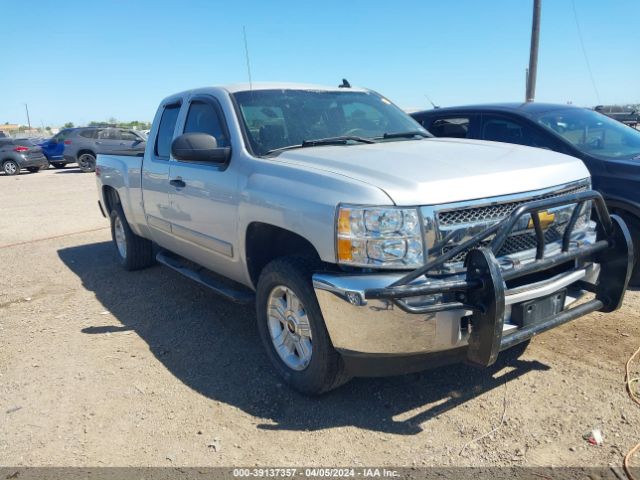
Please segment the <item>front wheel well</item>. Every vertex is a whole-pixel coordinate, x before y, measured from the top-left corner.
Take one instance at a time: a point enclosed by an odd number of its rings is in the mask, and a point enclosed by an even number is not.
[[[265,266],[277,258],[289,256],[299,256],[306,257],[315,262],[321,261],[318,253],[314,246],[305,238],[291,231],[269,224],[255,222],[250,224],[246,231],[245,246],[246,261],[252,284],[256,287],[261,273]]]

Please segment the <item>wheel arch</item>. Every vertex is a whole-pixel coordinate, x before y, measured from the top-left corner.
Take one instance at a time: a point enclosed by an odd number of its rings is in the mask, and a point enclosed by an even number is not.
[[[111,212],[116,205],[121,203],[119,194],[115,188],[108,185],[102,186],[102,191],[104,202],[104,206],[108,217],[111,213]]]
[[[632,202],[621,199],[615,198],[605,198],[605,201],[610,212],[610,213],[617,214],[623,216],[630,216],[634,218],[636,222],[640,223],[640,205],[636,204]]]
[[[256,287],[260,274],[266,265],[277,258],[288,256],[299,256],[308,257],[320,263],[321,259],[317,250],[311,242],[302,236],[290,230],[268,223],[255,221],[248,224],[245,234],[245,246],[244,251],[248,274],[254,288]]]
[[[92,149],[84,147],[84,148],[79,149],[76,153],[76,160],[79,160],[79,157],[83,154],[87,153],[90,154],[96,158],[97,158],[97,155]]]

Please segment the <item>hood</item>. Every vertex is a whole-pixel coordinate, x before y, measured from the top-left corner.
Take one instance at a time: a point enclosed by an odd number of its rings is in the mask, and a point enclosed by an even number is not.
[[[380,188],[399,206],[430,205],[470,200],[525,192],[542,189],[583,179],[589,177],[589,172],[579,159],[547,150],[502,143],[474,140],[443,138],[432,139],[382,142],[374,144],[309,147],[282,152],[275,160],[343,175]]]

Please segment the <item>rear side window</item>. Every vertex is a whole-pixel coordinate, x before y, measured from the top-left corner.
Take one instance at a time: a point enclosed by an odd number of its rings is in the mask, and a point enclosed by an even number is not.
[[[496,116],[491,116],[487,115],[484,119],[482,131],[482,139],[486,140],[524,145],[529,146],[554,150],[559,150],[558,146],[544,135],[528,125],[522,123]]]
[[[83,130],[80,132],[80,136],[87,138],[95,138],[96,134],[96,130]]]
[[[460,117],[445,118],[441,118],[434,121],[428,129],[431,133],[437,137],[469,138],[471,138],[470,129],[471,122],[469,117],[458,116]]]
[[[123,130],[119,130],[121,131],[118,131],[118,138],[119,140],[130,141],[134,141],[139,139],[135,134],[130,131]]]
[[[112,128],[101,130],[97,137],[98,139],[107,140],[117,140],[119,139],[117,130]]]
[[[168,159],[170,155],[171,144],[175,128],[176,122],[180,108],[180,104],[175,104],[166,106],[162,114],[156,138],[155,149],[156,157]]]
[[[190,105],[184,129],[184,133],[200,132],[209,134],[216,138],[218,147],[229,147],[229,141],[221,117],[217,108],[212,103],[201,101],[194,101]]]

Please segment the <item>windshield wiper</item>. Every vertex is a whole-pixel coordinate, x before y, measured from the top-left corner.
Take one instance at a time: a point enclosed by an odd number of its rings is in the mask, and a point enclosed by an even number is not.
[[[306,147],[326,145],[337,145],[346,144],[350,141],[369,144],[376,143],[373,139],[356,136],[337,136],[335,137],[331,137],[318,139],[308,140],[304,140],[301,146]]]
[[[351,141],[356,142],[370,144],[377,142],[373,139],[356,136],[337,136],[335,137],[322,138],[320,139],[304,140],[301,144],[285,146],[267,151],[266,155],[286,150],[327,145],[344,145]]]
[[[416,131],[397,132],[391,133],[385,133],[380,138],[384,139],[403,138],[409,138],[417,136],[420,136],[428,139],[429,135],[425,132],[416,130]]]

